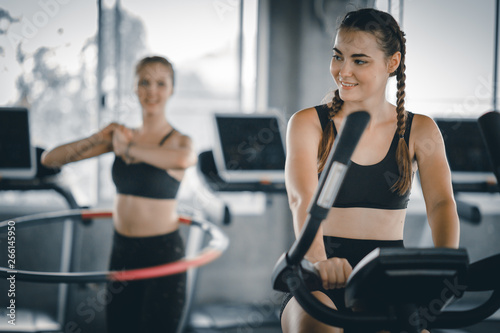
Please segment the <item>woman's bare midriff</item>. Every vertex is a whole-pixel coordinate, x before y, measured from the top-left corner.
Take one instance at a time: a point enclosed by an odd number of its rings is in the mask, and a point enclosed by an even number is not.
[[[166,234],[177,230],[179,226],[176,200],[162,199],[155,199],[140,197],[129,195],[118,194],[115,200],[114,215],[114,225],[117,232],[125,236],[132,237],[145,237]]]
[[[323,234],[326,236],[333,236],[346,238],[359,239],[384,240],[399,240],[403,239],[403,234],[406,209],[396,210],[387,210],[363,208],[331,208],[326,220],[322,222]]]

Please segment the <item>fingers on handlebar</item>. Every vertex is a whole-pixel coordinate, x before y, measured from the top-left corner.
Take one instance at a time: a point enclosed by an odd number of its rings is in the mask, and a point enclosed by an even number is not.
[[[339,258],[335,257],[322,261],[316,262],[314,265],[318,271],[322,281],[323,288],[328,290],[329,289],[341,288],[345,287],[348,278],[352,271],[352,268],[348,261],[344,258]]]

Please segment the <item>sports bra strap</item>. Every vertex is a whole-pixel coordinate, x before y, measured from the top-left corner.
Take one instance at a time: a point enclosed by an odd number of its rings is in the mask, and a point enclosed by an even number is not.
[[[333,123],[333,120],[329,119],[329,113],[330,109],[327,104],[323,104],[315,107],[316,110],[319,118],[322,129],[324,131],[326,127],[329,123],[331,120]],[[333,124],[334,137],[338,136],[337,135],[337,130],[334,123]]]
[[[162,139],[159,144],[159,146],[162,146],[165,141],[175,132],[175,130],[173,127],[172,130],[165,135]]]
[[[319,119],[323,132],[328,124],[329,118],[328,120],[329,108],[326,104],[322,104],[324,105],[319,105],[315,107]]]

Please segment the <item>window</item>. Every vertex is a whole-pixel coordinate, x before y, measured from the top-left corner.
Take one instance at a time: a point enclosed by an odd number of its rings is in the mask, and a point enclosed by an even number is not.
[[[49,147],[83,137],[89,134],[97,128],[96,116],[97,110],[95,79],[97,60],[97,51],[94,38],[97,30],[97,7],[95,2],[84,1],[42,0],[29,5],[23,1],[4,2],[0,7],[0,76],[0,104],[5,106],[20,105],[28,107],[30,111],[33,140],[34,144],[44,147]],[[75,194],[82,205],[91,202],[96,188],[96,161],[86,161],[66,167],[64,173],[68,182],[74,188]]]
[[[154,54],[167,57],[174,64],[175,76],[174,94],[168,103],[166,111],[169,119],[178,130],[190,136],[199,152],[211,149],[213,136],[212,113],[217,112],[255,111],[256,37],[257,1],[245,1],[242,14],[240,10],[240,1],[214,1],[196,0],[159,2],[151,0],[142,1],[122,0],[104,6],[106,28],[103,36],[102,51],[105,65],[103,82],[110,83],[102,87],[106,102],[101,113],[103,118],[120,122],[132,127],[140,123],[140,109],[134,93],[133,72],[136,61],[144,56]],[[109,173],[110,167],[102,167],[101,198],[105,199],[112,198],[114,190]],[[188,183],[193,177],[188,173],[184,183]],[[106,160],[102,163],[110,165],[112,160]]]
[[[41,0],[34,6],[28,6],[21,1],[0,5],[0,55],[3,65],[0,69],[2,74],[0,104],[5,105],[24,104],[31,110],[35,143],[47,148],[88,136],[111,121],[117,121],[134,128],[141,120],[140,108],[134,92],[134,66],[142,56],[154,54],[165,56],[174,63],[176,78],[174,95],[167,105],[167,115],[177,129],[192,137],[199,151],[211,148],[213,134],[210,119],[213,112],[253,111],[255,107],[256,33],[257,0],[244,2],[244,9],[240,12],[240,1],[234,0],[139,1],[125,0],[104,0],[95,2],[82,0]],[[110,175],[112,155],[68,165],[63,170],[65,179],[76,193],[78,204],[91,206],[99,202],[112,200],[115,192]]]
[[[436,117],[476,117],[492,109],[492,93],[495,16],[495,0],[483,1],[479,4],[474,0],[406,1],[377,0],[376,4],[377,8],[387,11],[400,21],[407,38],[406,81],[406,105],[408,110]],[[395,104],[395,80],[393,80],[388,94]]]

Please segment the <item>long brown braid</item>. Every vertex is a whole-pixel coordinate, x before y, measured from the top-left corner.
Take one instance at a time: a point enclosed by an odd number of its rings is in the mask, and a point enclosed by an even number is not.
[[[412,165],[408,146],[404,138],[406,127],[406,122],[407,114],[404,107],[405,99],[405,68],[406,39],[398,24],[390,14],[374,9],[368,8],[356,11],[347,13],[339,27],[338,31],[362,31],[372,33],[376,38],[378,44],[388,59],[398,51],[401,53],[400,66],[389,76],[396,76],[397,82],[397,101],[396,105],[397,119],[397,132],[399,139],[396,154],[396,158],[400,175],[398,179],[391,189],[403,195],[410,189],[411,185]],[[343,102],[337,89],[333,98],[330,104],[329,123],[323,133],[318,150],[318,172],[322,171],[332,147],[334,139],[333,124],[333,118],[341,109]]]
[[[334,134],[333,127],[334,127],[333,118],[341,109],[344,102],[340,97],[338,88],[337,89],[333,98],[331,102],[329,114],[329,121],[324,131],[323,132],[318,151],[318,173],[322,172],[329,154],[333,145],[334,138]]]
[[[404,107],[405,100],[405,84],[406,76],[405,72],[406,68],[405,62],[406,44],[405,46],[406,41],[404,33],[398,28],[396,32],[399,36],[401,48],[400,47],[401,56],[400,65],[396,71],[397,87],[397,101],[396,105],[397,119],[397,124],[399,140],[396,152],[396,158],[400,175],[396,183],[393,185],[392,190],[395,191],[402,195],[410,189],[412,177],[412,164],[408,146],[404,138],[406,127],[407,114]]]

